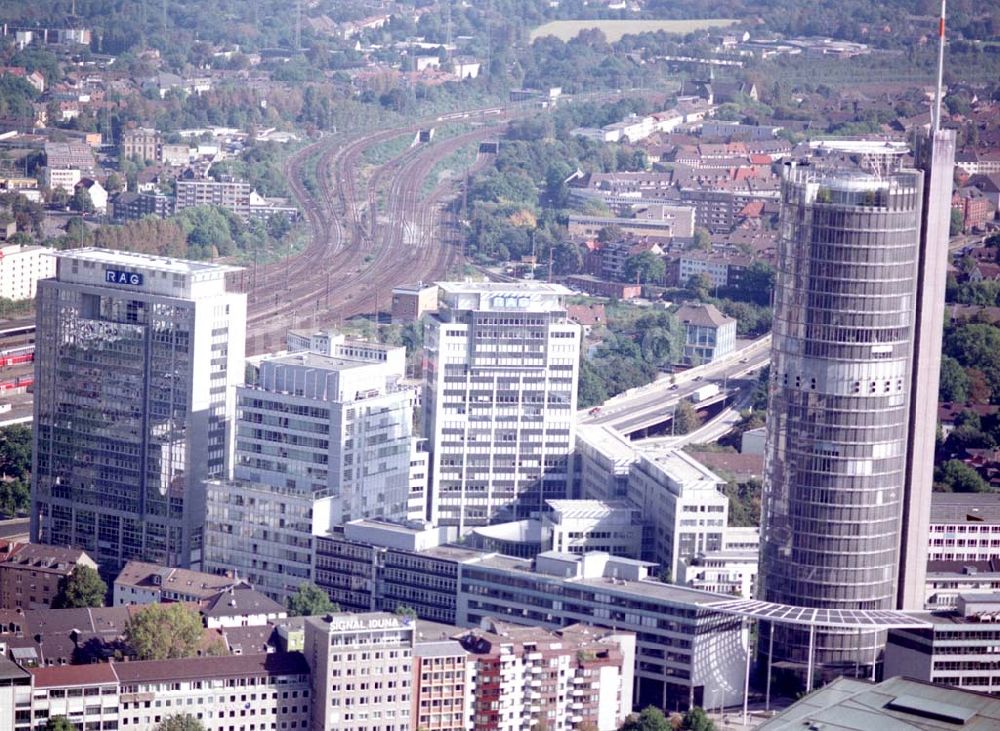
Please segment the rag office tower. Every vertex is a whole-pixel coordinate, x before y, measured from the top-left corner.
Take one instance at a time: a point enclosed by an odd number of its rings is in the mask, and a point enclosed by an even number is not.
[[[934,147],[935,162],[925,171],[913,169],[883,170],[879,173],[851,168],[788,163],[784,173],[772,353],[761,548],[759,599],[795,606],[857,610],[915,609],[926,561],[927,530],[941,337],[954,136],[949,132],[938,132]],[[819,630],[811,640],[808,630],[762,624],[761,655],[773,650],[772,661],[805,669],[811,653],[819,670],[834,674],[876,664],[886,635],[861,629]]]
[[[233,414],[234,385],[242,383],[247,297],[229,285],[234,268],[123,252],[83,249],[58,254],[56,277],[38,283],[35,377],[32,541],[84,548],[107,574],[134,558],[175,566],[199,566],[205,506],[204,480],[225,475],[232,434],[227,415]]]

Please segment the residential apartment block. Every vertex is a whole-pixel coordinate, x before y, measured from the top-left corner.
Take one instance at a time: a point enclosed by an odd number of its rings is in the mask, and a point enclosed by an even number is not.
[[[119,221],[138,220],[147,216],[155,216],[161,218],[165,218],[173,214],[174,208],[174,201],[172,197],[158,194],[148,193],[122,192],[111,201],[111,215],[114,220]]]
[[[128,561],[113,582],[113,606],[156,604],[164,602],[194,602],[209,599],[239,586],[249,586],[245,581],[227,576],[180,568],[174,568],[138,561]]]
[[[0,551],[0,609],[24,610],[50,607],[60,588],[60,582],[70,576],[77,566],[83,566],[96,569],[96,564],[84,551],[74,548],[23,543],[6,544]]]
[[[38,281],[54,276],[56,271],[56,263],[53,250],[46,247],[14,244],[8,244],[0,247],[0,298],[15,300],[34,299]]]
[[[583,625],[574,625],[551,631],[486,619],[483,627],[462,633],[458,640],[473,667],[474,688],[471,729],[475,731],[514,731],[542,727],[560,731],[587,727],[609,731],[617,729],[631,712],[634,680],[635,638],[634,633],[600,629]]]
[[[270,731],[274,729],[310,729],[310,669],[301,653],[271,653],[176,659],[159,661],[137,661],[30,668],[30,700],[19,703],[15,725],[1,728],[22,731],[43,727],[50,717],[63,716],[81,729],[131,729],[135,731],[152,731],[167,718],[178,715],[191,715],[208,731]]]
[[[251,212],[250,208],[251,188],[249,183],[233,180],[216,180],[209,178],[196,178],[194,179],[177,179],[176,184],[176,200],[175,207],[177,211],[196,206],[207,205],[218,206],[228,209],[241,218],[248,219]]]

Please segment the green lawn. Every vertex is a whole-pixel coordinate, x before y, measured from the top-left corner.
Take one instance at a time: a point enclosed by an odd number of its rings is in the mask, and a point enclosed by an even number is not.
[[[729,26],[737,22],[733,19],[688,19],[684,20],[568,20],[552,21],[534,29],[529,36],[532,41],[540,37],[551,35],[567,42],[584,30],[595,28],[602,30],[609,42],[616,42],[627,34],[663,31],[668,33],[685,34],[704,29]]]

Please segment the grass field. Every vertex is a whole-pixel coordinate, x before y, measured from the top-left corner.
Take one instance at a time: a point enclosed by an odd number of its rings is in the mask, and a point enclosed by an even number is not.
[[[616,42],[627,34],[663,31],[669,33],[684,34],[705,29],[728,26],[738,22],[732,19],[687,19],[685,20],[563,20],[550,22],[536,28],[530,34],[531,42],[540,37],[552,35],[566,42],[576,37],[581,31],[594,28],[601,29],[609,42]]]

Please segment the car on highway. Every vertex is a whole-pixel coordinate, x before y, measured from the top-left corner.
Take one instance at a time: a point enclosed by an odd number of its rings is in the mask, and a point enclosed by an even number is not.
[[[676,384],[674,384],[669,387],[669,390],[673,391],[678,389],[680,387]]]
[[[590,416],[594,416],[600,413],[602,408],[598,406],[594,406],[596,407],[591,408],[588,413]]]

